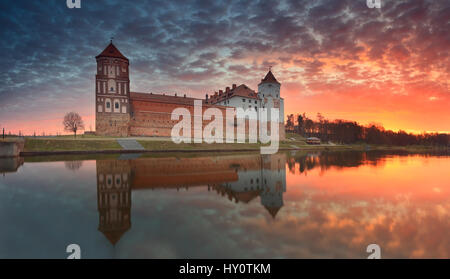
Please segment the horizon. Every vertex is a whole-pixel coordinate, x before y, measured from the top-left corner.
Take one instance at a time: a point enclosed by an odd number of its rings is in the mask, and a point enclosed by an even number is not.
[[[118,2],[114,1],[83,1],[82,9],[68,9],[63,1],[4,1],[0,4],[4,29],[0,33],[4,39],[0,43],[2,68],[1,76],[5,83],[0,90],[0,129],[5,127],[5,133],[42,134],[64,134],[62,122],[65,112],[76,111],[83,117],[86,131],[95,130],[95,58],[108,44],[111,37],[115,37],[114,44],[130,61],[130,89],[134,92],[177,93],[199,98],[234,84],[246,84],[253,90],[270,67],[281,84],[281,95],[285,100],[285,115],[306,113],[313,120],[318,112],[328,120],[345,119],[366,126],[372,123],[378,123],[388,130],[412,133],[450,133],[450,100],[448,85],[450,79],[449,34],[445,15],[450,11],[450,6],[442,1],[386,1],[381,9],[369,9],[364,1],[283,1],[276,5],[266,5],[253,1],[246,7],[215,2],[170,3],[160,2],[152,7],[137,1]]]

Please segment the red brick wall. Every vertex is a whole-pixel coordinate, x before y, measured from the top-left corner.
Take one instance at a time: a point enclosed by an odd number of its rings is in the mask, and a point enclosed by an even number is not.
[[[165,103],[149,100],[131,100],[132,115],[126,114],[105,113],[97,114],[96,125],[97,135],[120,136],[151,136],[170,137],[173,126],[181,120],[171,120],[171,113],[177,108],[185,108],[191,113],[191,137],[194,137],[194,106],[185,104]],[[224,118],[223,121],[223,134],[226,138],[226,108],[221,106],[203,105],[203,112],[210,107],[214,107],[220,109]],[[279,131],[281,140],[285,139],[284,125],[280,123]],[[204,120],[202,123],[202,131],[211,121]],[[245,132],[247,136],[249,132],[249,122],[247,119]],[[235,138],[237,134],[237,128],[235,128]],[[270,122],[268,128],[270,132]]]

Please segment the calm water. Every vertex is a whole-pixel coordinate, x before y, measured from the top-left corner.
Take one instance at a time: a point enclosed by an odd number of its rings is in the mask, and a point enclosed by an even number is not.
[[[61,161],[57,158],[40,158],[45,162],[28,162],[36,158],[0,161],[0,258],[67,258],[66,246],[73,243],[80,245],[82,258],[337,258],[367,258],[366,247],[372,243],[380,244],[383,258],[450,258],[450,155],[414,155],[371,152],[340,152],[338,153],[280,154],[270,156],[250,155],[233,155],[184,157],[175,155],[157,158],[130,156],[121,156],[117,158]]]

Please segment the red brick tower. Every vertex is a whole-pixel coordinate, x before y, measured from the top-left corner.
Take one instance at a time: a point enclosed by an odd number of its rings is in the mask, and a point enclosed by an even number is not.
[[[111,41],[104,51],[96,57],[97,64],[96,85],[96,135],[123,136],[129,136],[130,109],[130,94],[129,90],[130,86],[129,73],[129,61],[115,46]]]

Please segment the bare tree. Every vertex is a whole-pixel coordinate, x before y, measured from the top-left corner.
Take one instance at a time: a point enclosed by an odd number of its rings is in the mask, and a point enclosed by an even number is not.
[[[75,139],[76,138],[76,134],[78,130],[84,130],[84,125],[83,121],[81,117],[78,113],[74,112],[70,112],[66,114],[63,121],[64,129],[64,130],[75,133],[74,134]]]
[[[65,162],[65,167],[70,170],[75,171],[76,171],[81,168],[81,167],[83,163],[83,161],[65,161],[64,164]]]

